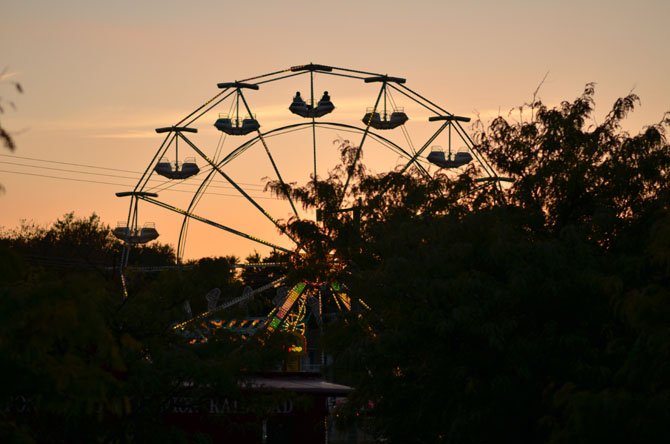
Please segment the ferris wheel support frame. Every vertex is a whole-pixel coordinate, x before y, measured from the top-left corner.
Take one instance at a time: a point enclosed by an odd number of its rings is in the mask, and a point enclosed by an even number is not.
[[[197,189],[186,211],[152,198],[133,196],[126,225],[137,227],[137,204],[140,199],[172,210],[184,216],[180,231],[177,257],[179,262],[185,250],[188,220],[195,219],[237,235],[285,251],[289,250],[198,215],[193,210],[217,172],[222,177],[270,221],[300,249],[298,242],[291,236],[281,224],[221,168],[258,142],[262,144],[281,187],[280,195],[288,200],[295,217],[300,217],[268,144],[267,139],[282,132],[310,125],[312,130],[313,180],[318,183],[316,128],[321,127],[338,127],[347,130],[363,132],[352,161],[346,168],[347,175],[337,208],[343,208],[350,183],[368,136],[406,157],[408,161],[399,172],[403,173],[414,164],[427,178],[432,176],[419,161],[421,155],[448,125],[450,145],[452,128],[482,167],[487,178],[481,179],[485,186],[494,184],[498,194],[502,196],[502,181],[506,179],[499,177],[459,122],[470,120],[456,116],[405,85],[405,79],[367,71],[310,63],[267,73],[233,82],[217,84],[222,90],[199,106],[173,126],[159,129],[168,133],[132,192],[142,192],[146,188],[156,162],[165,153],[172,143],[182,139],[212,168]],[[435,115],[428,120],[446,120],[428,139],[417,152],[409,139],[411,154],[398,145],[370,130],[371,118],[366,123],[365,128],[333,122],[318,122],[313,115],[311,121],[298,124],[287,125],[264,132],[257,128],[257,135],[234,149],[219,162],[211,159],[180,131],[193,132],[198,131],[188,127],[232,95],[237,93],[238,113],[240,98],[251,119],[253,114],[241,88],[259,89],[260,85],[309,73],[310,97],[314,106],[314,83],[316,74],[320,74],[362,80],[366,83],[382,82],[372,113],[377,111],[383,94],[385,105],[389,88],[401,94]],[[122,258],[122,266],[127,265],[130,247],[128,243]]]
[[[203,193],[208,182],[209,176],[218,173],[227,181],[282,232],[298,246],[298,241],[291,237],[272,215],[259,204],[231,178],[222,169],[226,164],[261,140],[290,129],[312,126],[312,121],[278,127],[246,141],[236,148],[217,164],[191,141],[183,135],[179,135],[194,149],[197,154],[205,160],[212,168],[206,179],[201,182],[201,186],[196,191],[189,205],[185,211],[179,238],[177,256],[180,261],[184,251],[184,241],[186,234],[186,226],[190,217],[185,213],[190,214],[201,193]],[[380,140],[392,147],[391,149],[410,160],[408,166],[413,163],[418,166],[423,173],[429,175],[423,167],[417,160],[417,156],[413,156],[401,147],[383,136],[368,130],[369,136]],[[366,130],[356,126],[334,122],[317,122],[315,126],[341,128],[361,132]]]
[[[352,159],[348,165],[343,165],[346,176],[333,213],[353,212],[354,224],[360,224],[361,201],[348,208],[344,207],[354,199],[351,184],[367,141],[372,139],[400,156],[396,163],[396,173],[404,174],[413,164],[421,175],[433,178],[421,162],[426,160],[420,157],[447,127],[450,154],[453,130],[472,154],[482,168],[476,171],[488,177],[475,180],[482,183],[471,192],[494,184],[496,193],[502,197],[501,179],[460,124],[470,119],[454,115],[405,85],[406,79],[359,70],[308,63],[237,81],[217,84],[222,90],[171,127],[156,129],[158,133],[168,133],[132,192],[118,193],[132,197],[126,226],[138,230],[138,204],[140,200],[183,216],[177,250],[177,266],[181,271],[181,259],[185,252],[188,223],[193,219],[239,237],[255,242],[295,257],[305,250],[280,221],[271,214],[239,184],[223,168],[251,147],[260,142],[270,162],[280,188],[276,194],[288,200],[295,219],[301,219],[288,186],[282,176],[268,141],[272,137],[311,127],[313,188],[318,192],[317,147],[317,127],[354,132],[361,135],[360,140],[345,159]],[[310,116],[297,113],[303,117],[312,117],[306,122],[282,126],[265,132],[261,130],[242,89],[259,89],[260,85],[307,74],[309,78],[311,106],[315,106],[315,75],[321,74],[358,80],[367,83],[382,83],[369,118],[363,117],[365,128],[334,122],[319,122],[315,113]],[[305,334],[305,326],[313,313],[320,329],[323,324],[325,298],[331,297],[338,311],[352,311],[352,298],[347,294],[346,286],[334,280],[343,267],[335,258],[332,262],[322,258],[329,271],[307,281],[290,283],[292,289],[278,302],[262,324],[260,330],[271,333],[279,328],[301,334]],[[295,248],[287,248],[254,236],[197,214],[195,208],[216,175],[220,176],[289,239],[295,244]],[[158,199],[157,193],[149,193],[157,186],[146,189],[156,165],[174,142],[176,159],[175,170],[179,162],[177,145],[180,140],[184,142],[211,167],[194,194],[185,210]],[[227,99],[235,94],[235,123],[239,130],[240,102],[255,124],[255,135],[229,152],[222,160],[218,161],[221,139],[213,160],[183,133],[198,131],[188,127]],[[444,121],[417,151],[405,126],[400,126],[407,142],[407,150],[371,129],[392,129],[408,121],[403,109],[399,109],[405,120],[392,126],[393,118],[386,120],[387,98],[396,112],[396,107],[391,90],[398,92],[430,112],[429,121]],[[205,312],[173,327],[184,332],[198,323],[233,305],[247,301],[256,294],[284,283],[288,278],[284,276],[255,290],[246,291],[240,296]],[[124,268],[128,265],[131,243],[138,240],[127,238],[121,261],[121,275],[124,297],[128,297]],[[372,122],[383,97],[385,127]],[[316,222],[320,229],[325,229],[327,217],[317,209]],[[254,134],[249,131],[227,132],[225,125],[216,126],[227,134],[240,135]],[[363,309],[371,310],[363,300],[355,299]],[[324,98],[331,106],[331,112],[334,107],[329,98]],[[308,304],[312,314],[305,316]],[[389,185],[378,194],[388,191]]]
[[[295,216],[299,218],[296,208],[290,195],[287,191],[287,186],[284,181],[278,169],[275,161],[263,136],[263,134],[260,130],[260,128],[257,129],[258,136],[272,165],[276,175],[282,187],[282,191],[284,192],[284,195],[288,200]],[[240,96],[241,96],[246,109],[250,116],[252,115],[251,110],[244,96],[240,92]]]

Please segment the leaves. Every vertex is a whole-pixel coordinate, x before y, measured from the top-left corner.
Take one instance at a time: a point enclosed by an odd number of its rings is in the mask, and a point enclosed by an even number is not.
[[[13,138],[9,131],[4,128],[0,122],[0,138],[5,148],[13,152],[16,146]],[[4,83],[6,77],[12,76],[7,74],[8,68],[4,68],[0,73],[0,82]],[[17,92],[23,94],[23,88],[19,82],[11,82],[14,86]],[[0,114],[4,114],[5,111],[3,105],[2,107],[3,98],[4,97],[0,96]],[[16,107],[13,101],[9,101],[11,108],[15,110]],[[4,190],[0,185],[0,191]]]
[[[121,289],[108,273],[92,272],[63,259],[70,255],[93,262],[115,257],[119,243],[95,214],[79,219],[70,212],[48,228],[25,222],[19,229],[3,234],[0,243],[0,353],[0,406],[7,407],[0,418],[0,434],[2,441],[23,439],[41,442],[115,442],[152,441],[158,437],[164,442],[182,442],[183,434],[166,425],[162,409],[176,397],[187,397],[197,402],[219,396],[237,396],[240,371],[273,368],[283,356],[284,346],[267,350],[256,344],[242,345],[241,337],[221,331],[213,335],[205,345],[193,346],[186,337],[174,331],[171,326],[184,317],[181,307],[185,297],[192,297],[195,311],[205,311],[205,294],[215,285],[228,297],[240,295],[242,286],[230,266],[237,258],[208,259],[194,265],[192,272],[128,276],[132,297],[122,303]],[[135,251],[136,260],[163,264],[174,259],[172,248],[158,245]],[[27,265],[37,256],[59,258],[58,262],[42,261],[40,267]],[[284,339],[276,337],[277,345]]]
[[[329,338],[340,378],[358,389],[349,406],[352,417],[363,412],[373,433],[391,442],[496,442],[502,439],[523,442],[596,442],[620,439],[667,440],[670,346],[667,240],[670,148],[665,137],[668,121],[648,126],[637,136],[621,131],[621,121],[640,101],[633,93],[617,101],[603,124],[592,126],[594,85],[588,84],[580,96],[553,109],[536,100],[532,105],[531,120],[513,123],[500,116],[478,132],[474,139],[498,172],[515,178],[504,207],[473,187],[472,170],[455,181],[406,176],[361,177],[356,189],[362,205],[361,254],[355,257],[359,268],[346,284],[375,308],[367,320],[367,329],[355,323],[341,326]]]
[[[488,130],[479,132],[476,136],[481,151],[485,153],[499,171],[517,179],[509,194],[510,203],[529,209],[543,211],[546,226],[557,232],[570,225],[583,227],[594,241],[608,246],[616,234],[638,218],[644,217],[645,211],[656,207],[667,192],[669,168],[665,135],[666,123],[649,126],[637,136],[630,136],[620,130],[620,122],[640,101],[634,93],[617,100],[602,124],[590,129],[586,125],[594,110],[594,84],[588,84],[582,95],[572,102],[565,101],[557,108],[549,108],[539,101],[533,104],[534,117],[531,121],[511,124],[501,117],[494,120]]]

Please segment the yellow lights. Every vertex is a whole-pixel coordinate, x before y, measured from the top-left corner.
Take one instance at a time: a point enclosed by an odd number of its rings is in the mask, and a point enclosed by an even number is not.
[[[289,354],[298,355],[305,354],[307,350],[307,346],[306,337],[300,333],[295,333],[294,343],[288,346],[286,350]]]
[[[288,347],[288,352],[291,353],[302,353],[303,351],[304,350],[302,346],[296,345],[292,345]]]

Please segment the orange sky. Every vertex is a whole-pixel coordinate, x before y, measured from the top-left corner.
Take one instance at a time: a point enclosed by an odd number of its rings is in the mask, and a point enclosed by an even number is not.
[[[17,151],[0,151],[0,181],[7,190],[0,197],[0,225],[11,229],[23,218],[45,224],[72,210],[82,217],[96,211],[110,226],[127,217],[128,201],[114,197],[114,192],[130,190],[163,140],[152,129],[173,124],[218,92],[216,84],[312,62],[407,77],[407,85],[455,114],[474,117],[478,112],[485,121],[528,100],[547,71],[539,96],[549,105],[578,96],[587,82],[597,82],[597,117],[602,117],[616,98],[634,90],[643,102],[629,119],[627,130],[637,132],[642,125],[659,121],[670,106],[670,60],[668,54],[670,3],[661,1],[505,1],[334,1],[195,1],[99,2],[64,0],[57,2],[26,0],[19,2],[3,1],[0,34],[0,62],[27,92],[17,96],[9,83],[2,84],[0,94],[18,105],[1,116],[3,125],[15,133]],[[221,181],[197,211],[218,222],[270,240],[277,240],[276,229]],[[264,130],[301,121],[286,110],[296,90],[308,91],[306,76],[265,86],[248,93],[249,101]],[[358,125],[366,107],[373,106],[377,88],[358,81],[317,76],[315,90],[329,90],[337,108],[330,120]],[[279,219],[289,216],[287,204],[274,201],[262,192],[262,178],[273,174],[258,145],[230,165],[230,173]],[[193,221],[186,253],[187,258],[267,250]],[[310,169],[311,132],[304,131],[270,141],[286,180],[303,181]],[[176,243],[180,218],[163,209],[140,207],[140,221],[155,221],[163,242]],[[218,112],[228,112],[228,103],[196,123],[200,133],[192,139],[211,156],[221,135],[212,126]],[[428,114],[395,96],[399,106],[406,106],[410,119],[407,125],[415,145],[421,145],[432,127],[425,121]],[[320,169],[327,170],[334,160],[332,140],[337,137],[361,137],[334,131],[319,132]],[[370,145],[365,155],[371,169],[381,171],[393,166],[398,158]],[[199,181],[194,179],[161,194],[166,201],[185,205]],[[243,139],[227,138],[223,152],[240,144]],[[398,132],[389,138],[404,140]]]

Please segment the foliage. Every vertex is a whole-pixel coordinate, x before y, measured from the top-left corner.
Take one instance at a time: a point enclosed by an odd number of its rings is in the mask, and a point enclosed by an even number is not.
[[[48,227],[44,227],[31,222],[22,221],[21,227],[1,234],[2,238],[11,245],[11,248],[33,262],[48,266],[66,268],[81,268],[100,269],[117,267],[124,244],[112,235],[109,226],[103,223],[95,213],[88,217],[80,218],[70,211]],[[129,265],[165,265],[174,263],[175,253],[171,246],[155,242],[133,248]]]
[[[186,442],[189,438],[182,429],[176,429],[167,415],[176,400],[185,400],[196,408],[218,398],[237,399],[240,395],[238,384],[243,371],[252,372],[274,368],[284,357],[283,337],[279,335],[269,341],[269,349],[258,342],[242,343],[240,337],[221,331],[215,332],[206,343],[192,344],[192,338],[176,332],[171,326],[187,317],[182,306],[185,300],[192,301],[195,314],[205,309],[205,293],[216,285],[226,296],[241,293],[242,285],[230,264],[238,261],[233,257],[201,260],[189,271],[130,276],[131,298],[122,302],[119,281],[104,273],[63,261],[65,257],[83,258],[93,264],[101,264],[117,255],[119,245],[96,215],[81,220],[70,213],[49,228],[26,225],[0,239],[0,365],[2,376],[0,386],[0,442]],[[151,265],[170,263],[174,257],[170,247],[144,248],[160,260]],[[60,258],[59,262],[34,262],[35,255]],[[224,423],[232,418],[223,415],[211,420]],[[254,407],[264,412],[270,399]]]
[[[360,420],[373,435],[389,442],[667,442],[670,405],[670,238],[668,118],[632,136],[621,129],[622,121],[638,102],[634,94],[617,101],[603,123],[592,125],[594,87],[589,84],[582,95],[553,109],[535,100],[529,107],[530,121],[513,122],[499,117],[476,133],[477,145],[498,172],[514,178],[502,205],[493,190],[477,185],[474,167],[455,177],[441,172],[428,179],[418,170],[371,177],[357,160],[360,153],[349,141],[338,141],[343,163],[325,178],[300,186],[269,182],[267,188],[318,212],[320,224],[290,219],[280,228],[295,237],[305,254],[288,267],[290,279],[336,279],[373,308],[363,316],[356,312],[329,326],[323,339],[336,359],[332,372],[340,382],[357,387],[341,415],[344,420]],[[244,284],[230,266],[237,259],[229,257],[201,260],[188,272],[136,276],[131,281],[133,297],[119,305],[117,288],[98,274],[58,274],[28,266],[18,252],[28,256],[33,251],[69,252],[92,262],[109,260],[118,244],[95,216],[82,220],[67,215],[50,229],[26,226],[2,240],[0,295],[0,359],[3,370],[2,401],[11,405],[19,395],[32,394],[39,407],[39,422],[8,408],[0,418],[0,433],[17,441],[70,442],[75,430],[90,441],[178,441],[184,437],[171,430],[157,413],[174,397],[203,402],[214,393],[236,396],[240,372],[267,369],[281,360],[281,353],[258,340],[245,343],[219,329],[210,340],[194,346],[191,338],[173,333],[172,324],[185,319],[184,302],[188,300],[195,313],[205,310],[204,294],[216,287],[230,297],[240,295]],[[262,276],[259,269],[244,270],[242,277],[261,285],[276,276]],[[174,259],[167,248],[155,252],[166,263]],[[284,258],[252,256],[247,260],[273,262]]]
[[[2,140],[3,146],[12,152],[15,148],[15,143],[11,134],[0,124],[0,140]],[[0,85],[7,84],[11,84],[17,93],[23,93],[23,87],[19,82],[13,81],[8,82],[7,79],[12,75],[7,73],[7,67],[0,73]],[[5,102],[13,109],[17,109],[15,103],[10,99],[7,103],[3,96],[0,96],[0,114],[5,114]]]
[[[394,172],[374,176],[368,174],[363,162],[356,162],[358,148],[346,139],[336,139],[342,161],[324,178],[311,181],[302,187],[291,184],[282,184],[278,181],[269,181],[266,186],[279,197],[290,198],[315,211],[317,216],[317,222],[295,217],[290,218],[281,228],[295,238],[302,253],[289,276],[295,280],[304,279],[315,279],[328,280],[333,271],[332,279],[341,279],[341,268],[331,266],[333,253],[342,262],[364,262],[376,257],[376,252],[370,250],[373,245],[366,238],[373,235],[378,228],[386,223],[401,224],[426,214],[464,213],[493,203],[491,194],[477,189],[470,175],[471,169],[455,178],[440,171],[431,178],[427,178],[418,170],[412,168],[405,172]]]
[[[113,302],[104,280],[95,274],[60,275],[24,267],[20,269],[19,280],[3,272],[0,287],[0,355],[2,371],[0,401],[6,407],[1,418],[3,433],[10,431],[23,436],[27,442],[65,442],[109,436],[105,425],[114,422],[127,413],[128,401],[123,392],[123,375],[127,367],[122,357],[124,348],[106,320]]]
[[[3,146],[10,151],[14,151],[16,146],[14,139],[9,131],[4,127],[0,121],[0,141],[2,141]],[[6,85],[7,83],[11,84],[18,93],[23,93],[23,88],[20,83],[15,81],[7,82],[7,79],[12,75],[7,73],[7,68],[4,68],[2,72],[0,72],[0,86]],[[13,109],[17,109],[15,103],[11,100],[7,102],[4,97],[0,95],[0,115],[5,114],[5,102]],[[0,184],[0,192],[4,192],[4,187]]]
[[[604,245],[612,243],[619,231],[663,207],[668,198],[668,181],[670,177],[670,158],[667,151],[666,129],[670,123],[670,114],[659,123],[647,126],[639,135],[631,136],[621,129],[621,122],[640,100],[634,93],[618,100],[601,124],[588,125],[594,110],[594,86],[590,83],[574,102],[563,102],[559,108],[549,108],[538,100],[530,105],[533,119],[527,122],[511,123],[501,117],[494,119],[488,129],[478,132],[479,148],[495,165],[499,171],[516,179],[509,196],[511,203],[527,210],[541,212],[548,227],[557,232],[568,226],[581,226],[590,238]]]
[[[516,179],[506,191],[506,205],[498,205],[493,194],[475,187],[471,170],[456,178],[438,174],[430,180],[417,175],[360,176],[354,186],[361,214],[359,224],[349,215],[334,215],[327,223],[331,245],[352,265],[345,281],[353,294],[363,297],[374,310],[364,318],[350,317],[326,334],[340,380],[358,388],[347,409],[352,419],[363,415],[372,432],[392,442],[586,442],[619,441],[666,442],[670,394],[668,365],[670,300],[668,296],[668,207],[670,148],[665,137],[669,120],[645,128],[633,137],[621,129],[622,121],[639,100],[633,95],[618,100],[602,124],[589,126],[594,109],[592,84],[587,86],[581,97],[552,109],[537,101],[530,105],[531,121],[510,122],[500,116],[476,134],[478,146],[499,173]],[[291,193],[319,208],[312,184]],[[336,174],[323,181],[334,189],[326,196],[336,196],[341,177]],[[349,229],[358,234],[358,241],[337,242]]]

